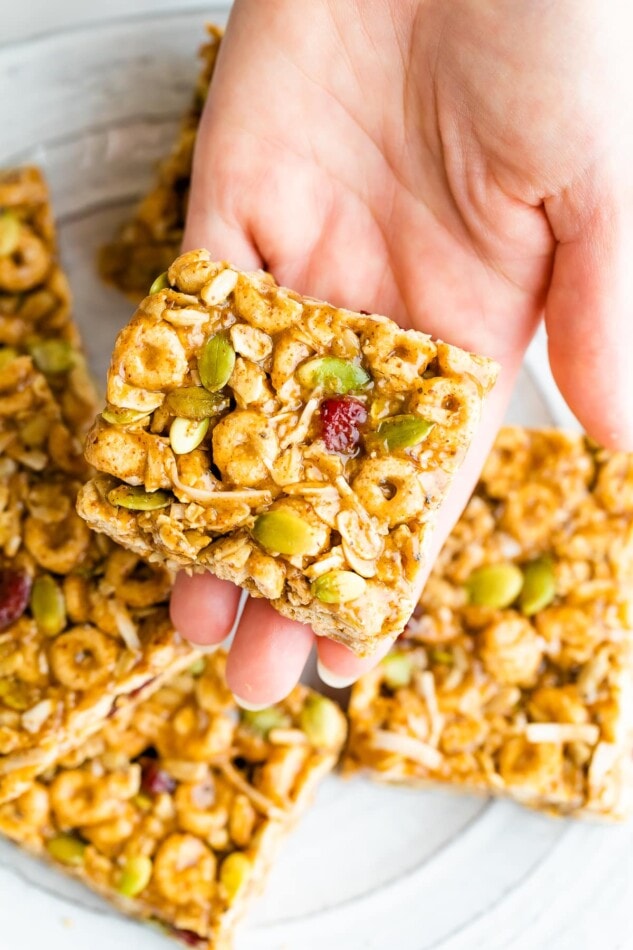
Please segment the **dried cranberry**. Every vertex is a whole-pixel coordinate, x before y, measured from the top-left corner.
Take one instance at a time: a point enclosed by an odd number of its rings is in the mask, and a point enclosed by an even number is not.
[[[173,777],[159,767],[157,761],[149,758],[143,758],[141,761],[142,770],[141,783],[141,787],[144,792],[151,795],[155,795],[163,793],[171,794],[176,790],[177,784]]]
[[[322,435],[326,446],[329,451],[345,454],[352,454],[360,442],[360,427],[367,421],[367,411],[363,403],[358,399],[347,396],[327,398],[320,405]]]
[[[0,571],[0,630],[4,629],[22,616],[29,602],[32,581],[30,575],[25,572],[7,569]]]
[[[172,927],[171,932],[172,936],[188,946],[195,947],[202,947],[208,945],[207,941],[198,934],[192,931]]]

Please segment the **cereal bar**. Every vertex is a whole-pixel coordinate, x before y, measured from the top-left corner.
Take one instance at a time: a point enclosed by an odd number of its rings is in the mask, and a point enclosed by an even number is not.
[[[241,273],[226,264],[213,262],[205,250],[183,254],[156,283],[116,342],[107,384],[108,405],[87,439],[87,459],[102,475],[83,489],[78,511],[93,526],[142,556],[161,558],[170,565],[209,570],[268,600],[284,615],[312,625],[317,633],[339,640],[361,654],[371,652],[382,638],[401,632],[414,607],[416,583],[435,514],[464,455],[477,424],[484,395],[495,380],[496,364],[417,332],[403,330],[387,318],[340,309],[282,288],[266,272]]]
[[[81,348],[78,332],[71,318],[71,295],[67,280],[57,260],[55,232],[47,186],[38,168],[27,166],[0,172],[0,367],[19,353],[29,353],[40,371],[45,374],[61,406],[64,419],[73,432],[83,433],[95,418],[97,401]]]
[[[633,732],[631,643],[633,622],[633,456],[602,451],[580,435],[509,428],[502,431],[484,469],[479,486],[441,554],[408,631],[385,660],[354,687],[350,706],[351,734],[347,767],[369,769],[377,778],[398,782],[438,781],[509,797],[531,806],[564,814],[621,817],[630,807]]]
[[[234,924],[261,887],[280,838],[286,834],[311,797],[316,784],[336,763],[346,732],[345,719],[338,705],[300,685],[280,704],[254,713],[238,711],[224,681],[225,654],[217,653],[197,663],[136,708],[115,718],[104,730],[32,785],[19,799],[0,807],[0,831],[32,852],[47,859],[95,889],[131,916],[161,924],[167,932],[190,946],[217,950],[230,946]]]
[[[16,796],[60,755],[82,743],[118,707],[158,687],[161,678],[192,662],[192,655],[169,623],[167,603],[171,578],[165,567],[144,565],[135,554],[117,547],[108,539],[91,531],[75,512],[76,495],[87,472],[80,442],[68,432],[46,381],[27,356],[15,356],[0,369],[0,802]]]
[[[201,50],[202,66],[191,105],[181,125],[177,139],[170,155],[159,164],[155,184],[135,209],[131,220],[124,224],[116,238],[101,249],[99,257],[99,270],[103,279],[124,292],[136,302],[144,297],[152,281],[169,266],[180,251],[184,228],[195,140],[201,114],[213,73],[223,31],[214,25],[207,25],[208,40]]]

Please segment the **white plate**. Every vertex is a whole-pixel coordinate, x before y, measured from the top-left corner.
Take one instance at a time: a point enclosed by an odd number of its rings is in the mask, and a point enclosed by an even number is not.
[[[630,948],[629,908],[633,899],[631,830],[566,824],[525,812],[511,805],[439,791],[413,792],[378,787],[364,781],[330,778],[323,787],[316,804],[282,852],[265,895],[238,940],[239,950],[316,950],[326,945],[347,950],[397,947],[401,950],[497,948]],[[27,160],[42,163],[51,182],[61,233],[62,252],[75,292],[77,313],[96,372],[103,377],[116,331],[129,316],[130,308],[120,295],[101,286],[94,269],[95,250],[126,215],[151,178],[151,164],[168,149],[178,118],[189,96],[197,66],[193,53],[202,39],[202,15],[183,13],[114,21],[96,28],[75,30],[0,49],[0,164]],[[0,845],[0,950],[109,950],[113,947],[168,948],[166,938],[121,918],[88,892],[4,844]],[[540,425],[568,420],[545,367],[543,338],[533,345],[511,411],[512,420]]]

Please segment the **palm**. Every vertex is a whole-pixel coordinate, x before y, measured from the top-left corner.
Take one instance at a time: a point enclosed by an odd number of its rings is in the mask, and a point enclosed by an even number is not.
[[[576,90],[577,67],[588,55],[577,6],[573,6],[580,38],[559,60],[560,30],[569,38],[566,2],[518,14],[470,0],[447,4],[441,0],[320,0],[309,5],[293,0],[237,0],[198,141],[186,242],[190,246],[203,245],[243,266],[267,266],[281,283],[341,305],[386,313],[405,324],[499,359],[505,371],[490,403],[487,422],[443,518],[445,532],[458,514],[502,414],[518,364],[545,304],[555,312],[550,327],[555,370],[579,413],[598,436],[613,440],[617,416],[578,393],[578,368],[585,369],[590,348],[580,331],[594,319],[592,294],[603,297],[603,287],[591,288],[579,307],[574,265],[586,250],[575,238],[588,221],[601,224],[595,211],[601,188],[596,171],[610,131],[602,120],[604,88],[593,98]],[[606,333],[617,332],[624,320],[612,317]],[[340,660],[335,645],[323,644],[322,651]],[[596,177],[596,194],[582,184],[591,175]],[[578,338],[570,356],[570,324]],[[546,76],[543,85],[533,81],[536,70]],[[556,21],[539,33],[544,17]]]

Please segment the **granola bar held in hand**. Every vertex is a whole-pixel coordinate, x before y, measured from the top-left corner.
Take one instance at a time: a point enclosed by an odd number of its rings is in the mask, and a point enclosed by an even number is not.
[[[207,25],[208,39],[200,51],[202,66],[191,105],[181,124],[177,139],[170,155],[159,163],[154,185],[135,209],[131,220],[125,223],[114,240],[101,248],[99,256],[99,270],[103,279],[125,293],[136,302],[143,298],[153,280],[162,272],[166,270],[181,250],[195,141],[201,114],[213,74],[223,32],[219,27]]]
[[[416,586],[434,516],[466,451],[479,418],[483,398],[495,379],[496,364],[417,332],[403,330],[387,318],[343,310],[277,286],[268,273],[241,273],[228,265],[213,262],[205,250],[183,254],[153,288],[115,344],[107,388],[108,405],[88,437],[86,458],[103,475],[87,485],[80,495],[79,510],[88,523],[143,556],[162,559],[171,566],[207,569],[268,600],[284,615],[312,625],[317,633],[338,639],[360,654],[373,651],[382,638],[401,632],[414,607]]]
[[[580,435],[510,428],[502,431],[482,474],[480,485],[441,553],[408,631],[385,660],[354,687],[350,707],[351,736],[346,767],[367,769],[378,779],[408,783],[436,781],[510,797],[531,806],[560,813],[621,817],[631,808],[632,687],[633,589],[633,456],[598,450]]]
[[[118,717],[101,732],[31,787],[16,801],[0,807],[0,831],[38,856],[44,856],[105,896],[130,915],[163,924],[167,932],[193,946],[215,950],[230,947],[233,925],[263,884],[277,846],[311,798],[317,782],[335,765],[346,733],[345,717],[334,703],[300,685],[280,704],[254,713],[238,711],[224,682],[225,654],[220,653],[199,662],[122,718]]]
[[[169,620],[167,602],[172,581],[165,567],[144,565],[134,553],[118,548],[108,539],[91,531],[75,512],[77,492],[87,473],[80,442],[67,430],[45,378],[35,370],[29,356],[15,356],[0,369],[0,802],[16,796],[58,757],[84,741],[116,708],[158,687],[160,680],[192,662],[192,652],[174,631]]]
[[[0,172],[0,367],[18,354],[30,353],[36,366],[46,377],[61,407],[63,418],[73,433],[85,433],[96,413],[97,399],[86,365],[77,329],[71,318],[71,295],[67,280],[57,260],[55,232],[47,185],[38,168],[27,166]]]

